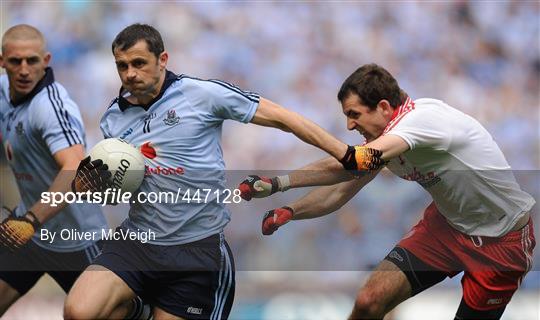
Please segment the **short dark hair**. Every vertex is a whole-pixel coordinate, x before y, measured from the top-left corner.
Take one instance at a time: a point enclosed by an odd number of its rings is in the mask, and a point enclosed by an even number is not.
[[[373,110],[381,100],[385,99],[389,101],[390,105],[394,108],[398,107],[405,99],[406,95],[400,88],[396,79],[384,68],[375,63],[363,65],[355,71],[345,80],[340,89],[337,96],[339,101],[342,102],[352,94],[356,94],[360,98],[360,102]]]
[[[159,32],[153,27],[149,25],[136,23],[129,26],[125,28],[117,35],[112,44],[112,48],[113,54],[115,49],[119,48],[118,49],[123,51],[128,49],[135,45],[138,41],[142,40],[146,41],[149,51],[153,53],[158,58],[161,53],[164,52],[164,44],[161,36]]]

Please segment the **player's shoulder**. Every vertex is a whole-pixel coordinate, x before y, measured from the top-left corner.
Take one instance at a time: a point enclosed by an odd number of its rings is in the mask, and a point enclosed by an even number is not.
[[[244,92],[239,87],[233,84],[223,80],[213,78],[209,79],[204,79],[184,74],[178,76],[175,85],[185,92],[189,92],[190,90],[197,91],[213,91],[222,89],[226,89],[239,92]]]
[[[185,74],[179,74],[175,82],[170,86],[177,88],[185,93],[189,93],[192,91],[202,90],[203,91],[208,90],[212,85],[211,80],[199,78]]]
[[[7,74],[1,74],[0,77],[0,87],[3,89],[8,87],[8,79]]]
[[[390,121],[384,131],[385,134],[393,130],[397,130],[401,128],[418,127],[422,127],[429,126],[433,124],[437,125],[441,125],[440,121],[445,118],[450,107],[441,100],[429,98],[420,98],[413,101],[410,97],[395,111],[395,116]]]
[[[415,100],[414,101],[414,105],[415,109],[426,110],[435,110],[443,108],[447,108],[450,107],[448,104],[441,100],[432,98],[419,98]]]
[[[122,112],[122,111],[119,104],[120,98],[117,96],[112,99],[105,110],[103,114],[101,119],[102,121],[115,115],[121,116]]]
[[[56,80],[45,85],[41,89],[31,100],[30,104],[33,111],[50,112],[67,112],[71,113],[74,112],[79,113],[79,106],[73,101],[65,87]]]
[[[420,98],[413,101],[411,100],[407,105],[407,103],[400,107],[398,114],[404,119],[413,119],[418,118],[433,117],[438,118],[439,116],[446,115],[454,113],[460,113],[459,111],[445,102],[441,100],[432,98]]]
[[[110,102],[107,107],[106,110],[106,112],[113,112],[120,111],[119,102],[120,97],[114,97]]]

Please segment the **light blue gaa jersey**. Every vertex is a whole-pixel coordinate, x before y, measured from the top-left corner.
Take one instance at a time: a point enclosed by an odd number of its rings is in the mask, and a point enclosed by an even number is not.
[[[0,130],[1,134],[0,138],[9,164],[15,176],[21,199],[15,212],[17,216],[22,216],[35,203],[41,199],[41,193],[47,191],[59,171],[57,164],[53,157],[56,152],[76,144],[85,144],[84,127],[78,107],[70,98],[67,92],[59,83],[54,80],[52,69],[47,68],[45,77],[38,83],[33,91],[22,99],[14,102],[9,100],[9,84],[7,75],[0,76]],[[71,204],[45,223],[42,228],[52,232],[57,232],[54,242],[40,240],[40,230],[35,234],[33,240],[38,245],[51,250],[61,252],[77,251],[90,246],[92,242],[85,240],[75,240],[66,233],[66,240],[60,239],[60,232],[64,229],[75,229],[79,232],[97,232],[100,236],[102,228],[106,228],[106,221],[99,206],[88,204]]]
[[[149,239],[150,244],[171,245],[193,242],[221,232],[230,219],[230,215],[223,202],[224,198],[228,193],[225,189],[224,164],[221,145],[222,124],[224,120],[230,119],[247,123],[253,118],[259,104],[259,96],[218,80],[202,80],[183,75],[178,76],[168,70],[165,82],[159,95],[147,106],[135,106],[130,104],[122,94],[115,99],[101,120],[101,128],[105,137],[119,137],[140,148],[145,156],[146,174],[139,191],[148,194],[152,192],[170,192],[179,195],[177,202],[163,200],[159,203],[132,203],[128,217],[123,223],[124,227],[135,232],[152,230],[155,234],[155,240]],[[191,198],[198,189],[202,200],[188,202],[183,199],[187,189]]]

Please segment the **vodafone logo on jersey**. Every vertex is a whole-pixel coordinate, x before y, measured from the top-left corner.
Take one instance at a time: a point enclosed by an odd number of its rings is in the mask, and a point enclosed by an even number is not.
[[[151,142],[145,142],[140,148],[141,153],[147,158],[149,159],[153,159],[156,158],[157,154],[156,150],[152,145],[151,147]]]
[[[148,165],[145,165],[145,176],[156,175],[184,175],[184,168],[180,167],[161,167],[163,166],[152,167]],[[153,160],[158,156],[156,149],[151,142],[146,142],[139,148],[144,157]]]
[[[164,176],[173,175],[182,175],[184,174],[184,170],[182,167],[170,168],[163,167],[159,166],[155,167],[145,166],[145,176],[156,175],[166,175]]]

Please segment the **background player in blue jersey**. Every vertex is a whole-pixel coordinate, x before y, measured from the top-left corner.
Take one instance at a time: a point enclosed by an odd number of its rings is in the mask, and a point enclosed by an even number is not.
[[[60,234],[62,230],[74,230],[78,233],[85,232],[101,232],[106,226],[106,221],[99,206],[90,204],[73,204],[68,206],[64,203],[54,207],[40,201],[42,192],[68,192],[76,168],[84,155],[85,142],[84,127],[78,107],[61,84],[55,81],[52,69],[48,65],[52,55],[46,50],[45,39],[39,30],[29,25],[17,25],[7,30],[2,39],[2,54],[0,61],[7,74],[0,77],[0,127],[1,139],[9,165],[14,173],[22,200],[15,210],[2,209],[4,218],[0,223],[0,316],[17,300],[29,290],[46,272],[67,292],[80,274],[101,251],[95,240],[90,241],[71,237],[62,240]],[[143,318],[143,313],[149,313],[149,306],[143,308],[141,300],[137,298],[115,309],[114,317]],[[46,231],[47,237],[41,237],[42,230]]]
[[[166,69],[168,58],[161,36],[157,30],[148,25],[134,24],[119,33],[113,42],[112,49],[122,85],[119,94],[105,113],[101,121],[101,128],[105,137],[119,137],[140,148],[146,158],[147,174],[140,188],[140,192],[173,191],[181,190],[180,198],[199,191],[201,200],[160,203],[132,203],[128,217],[120,227],[123,232],[137,232],[150,230],[156,233],[156,239],[145,243],[127,240],[109,241],[104,245],[103,252],[78,280],[68,295],[64,314],[65,318],[107,318],[114,307],[137,294],[154,305],[154,318],[159,319],[226,319],[231,309],[235,289],[234,262],[222,231],[231,218],[222,200],[226,196],[224,172],[225,166],[220,142],[223,121],[228,119],[283,129],[293,133],[306,142],[318,146],[328,146],[325,150],[337,158],[348,168],[355,168],[363,154],[341,142],[310,121],[254,93],[245,91],[219,80],[203,80],[183,75],[178,76]]]
[[[0,62],[7,74],[0,76],[0,125],[1,139],[9,165],[14,173],[22,199],[15,210],[4,209],[8,216],[0,224],[0,316],[18,299],[28,291],[46,271],[67,292],[79,274],[100,251],[95,242],[75,239],[61,241],[59,234],[62,229],[75,229],[79,231],[99,231],[107,225],[99,207],[90,204],[50,206],[40,202],[41,193],[46,191],[63,192],[67,191],[74,172],[83,156],[85,140],[83,123],[77,105],[71,100],[63,86],[54,80],[53,71],[48,65],[51,55],[47,51],[42,33],[30,25],[17,25],[7,30],[2,38],[2,54]],[[58,233],[53,241],[40,239],[40,229]]]

